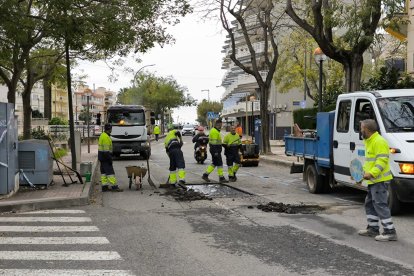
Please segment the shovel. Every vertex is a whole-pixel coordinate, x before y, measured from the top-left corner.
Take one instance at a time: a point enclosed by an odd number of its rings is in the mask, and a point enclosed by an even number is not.
[[[148,176],[148,181],[149,185],[153,187],[153,188],[157,188],[156,187],[152,179],[151,180],[150,167],[149,162],[149,158],[145,159],[147,160],[147,164]]]

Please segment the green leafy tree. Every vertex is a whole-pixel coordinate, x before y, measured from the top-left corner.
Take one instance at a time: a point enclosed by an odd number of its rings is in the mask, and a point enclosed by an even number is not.
[[[31,86],[40,75],[40,69],[33,70],[36,66],[33,61],[33,53],[47,45],[51,45],[55,49],[59,49],[58,45],[65,45],[65,48],[70,48],[72,57],[78,57],[91,60],[109,58],[117,54],[125,56],[132,51],[139,52],[144,52],[151,48],[157,43],[162,45],[173,41],[172,37],[167,33],[163,24],[176,24],[180,16],[183,16],[191,10],[187,0],[139,0],[135,1],[121,0],[102,1],[80,0],[5,0],[0,3],[0,71],[0,77],[8,88],[8,101],[14,104],[17,86],[20,79],[24,84],[23,100],[25,107],[30,98]],[[29,122],[24,122],[24,134],[26,138],[30,137]],[[67,50],[67,70],[70,71],[69,54]],[[26,113],[25,121],[29,121],[31,112]]]
[[[54,117],[49,121],[49,125],[68,125],[68,122],[65,120],[58,117]]]
[[[38,110],[33,110],[32,113],[32,118],[43,118],[43,114]]]
[[[191,106],[196,104],[196,102],[188,93],[186,96],[187,88],[178,84],[176,80],[172,77],[158,77],[153,74],[139,74],[134,82],[135,83],[134,87],[126,89],[122,89],[118,96],[118,102],[122,104],[135,104],[142,105],[149,108],[157,114],[160,114],[161,122],[161,126],[164,126],[164,116],[166,111],[182,106]]]
[[[207,118],[207,112],[212,112],[217,113],[221,112],[223,107],[222,103],[213,101],[208,101],[205,99],[204,98],[202,102],[198,104],[197,109],[197,116],[198,116],[197,120],[200,124],[204,125],[208,125]]]
[[[82,109],[79,115],[79,120],[84,121],[85,123],[89,121],[90,123],[92,119],[92,116],[90,112],[88,117],[87,110],[85,109],[86,108]]]
[[[337,0],[329,1],[325,0],[311,1],[286,0],[286,12],[296,24],[312,36],[324,53],[332,59],[342,64],[345,74],[345,91],[350,92],[359,90],[364,62],[363,55],[369,48],[374,41],[377,32],[377,28],[381,25],[380,20],[385,10],[385,17],[382,25],[390,24],[394,14],[403,11],[405,0],[371,0],[349,1]]]
[[[376,90],[394,89],[413,88],[414,86],[414,80],[412,76],[404,73],[399,72],[397,69],[393,68],[382,67],[374,73],[374,76],[362,84],[362,88],[369,91]]]

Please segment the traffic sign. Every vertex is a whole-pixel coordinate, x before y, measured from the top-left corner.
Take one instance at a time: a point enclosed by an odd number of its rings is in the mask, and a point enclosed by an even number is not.
[[[219,118],[219,114],[217,113],[211,112],[207,112],[207,119],[211,120]]]

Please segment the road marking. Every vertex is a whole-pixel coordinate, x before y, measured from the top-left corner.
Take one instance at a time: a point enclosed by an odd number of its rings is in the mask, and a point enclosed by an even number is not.
[[[18,214],[83,214],[86,212],[83,210],[38,210],[40,211],[36,211],[24,212]]]
[[[91,219],[88,217],[0,217],[0,222],[91,222]]]
[[[117,252],[113,251],[0,251],[0,260],[56,260],[87,261],[101,261],[118,260],[122,260],[121,256]]]
[[[103,237],[0,237],[0,244],[22,244],[26,245],[35,244],[57,244],[61,245],[66,244],[109,244],[108,238]]]
[[[68,269],[65,270],[61,269],[0,269],[0,275],[15,276],[57,276],[55,275],[64,276],[114,276],[112,275],[121,276],[129,276],[136,275],[131,272],[124,270],[80,270],[72,269],[74,270]]]
[[[92,232],[99,231],[99,229],[95,226],[0,226],[0,232],[76,232]]]

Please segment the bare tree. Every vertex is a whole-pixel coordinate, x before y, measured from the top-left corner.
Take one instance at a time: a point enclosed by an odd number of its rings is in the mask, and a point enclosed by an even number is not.
[[[287,26],[285,20],[286,16],[281,5],[278,1],[266,0],[218,0],[220,19],[223,27],[227,33],[230,41],[230,52],[229,57],[233,63],[244,71],[244,72],[253,76],[257,82],[260,102],[260,115],[262,122],[261,140],[262,142],[262,153],[265,154],[271,153],[269,137],[269,125],[268,102],[273,76],[276,70],[277,63],[279,56],[278,42],[277,37],[283,32],[282,29]],[[241,46],[246,47],[250,57],[247,61],[239,54]]]

